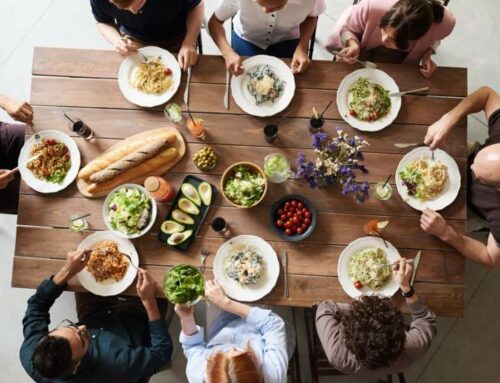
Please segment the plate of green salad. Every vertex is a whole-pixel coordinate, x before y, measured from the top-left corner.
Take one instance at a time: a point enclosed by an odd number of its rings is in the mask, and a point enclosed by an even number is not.
[[[157,211],[156,203],[142,186],[134,184],[125,184],[112,190],[108,195],[103,206],[103,213],[104,221],[108,229],[125,238],[137,238],[143,235],[149,231],[155,222]]]
[[[163,289],[166,297],[171,303],[180,305],[191,306],[197,303],[205,294],[205,281],[203,276],[197,268],[186,264],[180,264],[169,270],[164,279]]]
[[[339,281],[346,294],[353,298],[356,298],[364,294],[377,294],[390,297],[400,288],[393,276],[391,264],[401,258],[399,252],[390,242],[386,241],[387,247],[381,238],[370,236],[357,239],[349,244],[342,252],[339,258],[337,269]]]
[[[262,201],[267,191],[267,180],[265,175],[261,168],[254,164],[249,162],[239,162],[230,166],[223,174],[221,182],[221,187],[222,193],[228,202],[236,207],[245,208],[249,208],[257,205]]]
[[[399,92],[398,86],[394,80],[383,71],[376,69],[369,69],[367,68],[354,71],[344,78],[341,83],[337,92],[337,105],[339,112],[344,120],[351,126],[359,130],[371,132],[382,130],[393,122],[397,116],[401,107],[401,97],[391,97],[390,94]]]

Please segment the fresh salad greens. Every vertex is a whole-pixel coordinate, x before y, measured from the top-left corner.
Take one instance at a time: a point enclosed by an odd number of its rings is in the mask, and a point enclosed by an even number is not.
[[[359,289],[358,283],[362,283],[360,287],[368,287],[374,289],[380,289],[389,282],[392,276],[392,271],[384,251],[379,248],[369,248],[357,252],[351,256],[348,265],[348,276]]]
[[[274,102],[277,97],[282,93],[286,83],[278,77],[269,65],[264,64],[250,70],[246,73],[249,77],[249,81],[247,85],[247,89],[254,98],[257,105],[269,101]]]
[[[204,279],[200,272],[193,266],[184,264],[180,264],[172,268],[168,273],[164,281],[164,292],[167,298],[174,304],[184,304],[182,305],[190,304],[196,301],[200,296],[204,296],[205,292],[204,287]]]
[[[424,201],[432,199],[439,195],[444,190],[448,177],[447,166],[439,161],[430,161],[424,158],[420,158],[406,165],[398,174],[406,187],[409,196],[413,196],[421,201]]]
[[[257,170],[245,165],[238,165],[233,169],[232,174],[230,174],[224,186],[224,193],[229,200],[238,205],[245,207],[253,206],[263,195],[265,188],[265,180],[261,174]]]
[[[125,187],[115,192],[110,198],[108,206],[109,211],[107,219],[113,229],[129,235],[138,233],[148,225],[151,215],[151,199],[139,189]]]
[[[349,113],[358,120],[370,122],[375,121],[383,117],[389,113],[391,106],[391,101],[389,95],[389,91],[385,89],[380,85],[361,76],[349,90]]]

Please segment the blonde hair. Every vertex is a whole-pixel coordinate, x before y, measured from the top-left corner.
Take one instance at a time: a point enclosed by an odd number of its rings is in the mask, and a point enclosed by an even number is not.
[[[208,383],[263,383],[263,375],[257,357],[254,352],[249,346],[247,349],[232,356],[228,356],[227,352],[218,352],[208,357],[207,360],[206,374],[208,379]]]

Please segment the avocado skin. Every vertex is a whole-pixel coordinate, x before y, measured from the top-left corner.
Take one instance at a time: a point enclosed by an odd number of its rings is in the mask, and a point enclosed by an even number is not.
[[[209,183],[205,182],[202,182],[198,187],[198,193],[201,198],[201,199],[206,206],[209,206],[211,202],[212,198],[212,187]],[[205,187],[206,191],[204,194],[202,191],[203,187]]]
[[[201,206],[201,199],[199,194],[196,188],[191,184],[187,182],[181,185],[181,190],[184,196],[189,200],[198,206]],[[192,192],[190,196],[190,191]]]
[[[187,240],[193,234],[193,230],[186,230],[185,232],[172,234],[168,239],[167,242],[170,245],[175,246],[180,244]]]
[[[177,209],[176,209],[172,211],[171,215],[172,219],[178,222],[179,223],[186,225],[193,225],[194,223],[194,219],[188,215],[188,214],[181,210]]]

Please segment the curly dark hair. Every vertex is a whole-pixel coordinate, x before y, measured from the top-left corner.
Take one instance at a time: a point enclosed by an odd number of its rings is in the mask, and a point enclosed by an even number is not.
[[[379,368],[388,366],[397,359],[402,352],[405,344],[406,336],[405,332],[406,327],[403,315],[399,309],[392,303],[390,299],[377,296],[364,295],[351,303],[350,310],[339,318],[341,323],[347,349],[355,355],[357,360],[374,370]]]
[[[71,347],[68,340],[62,337],[52,336],[46,336],[40,340],[40,341],[36,347],[33,356],[33,363],[35,368],[42,377],[49,379],[62,378],[70,374],[75,367],[72,358],[72,354]]]

